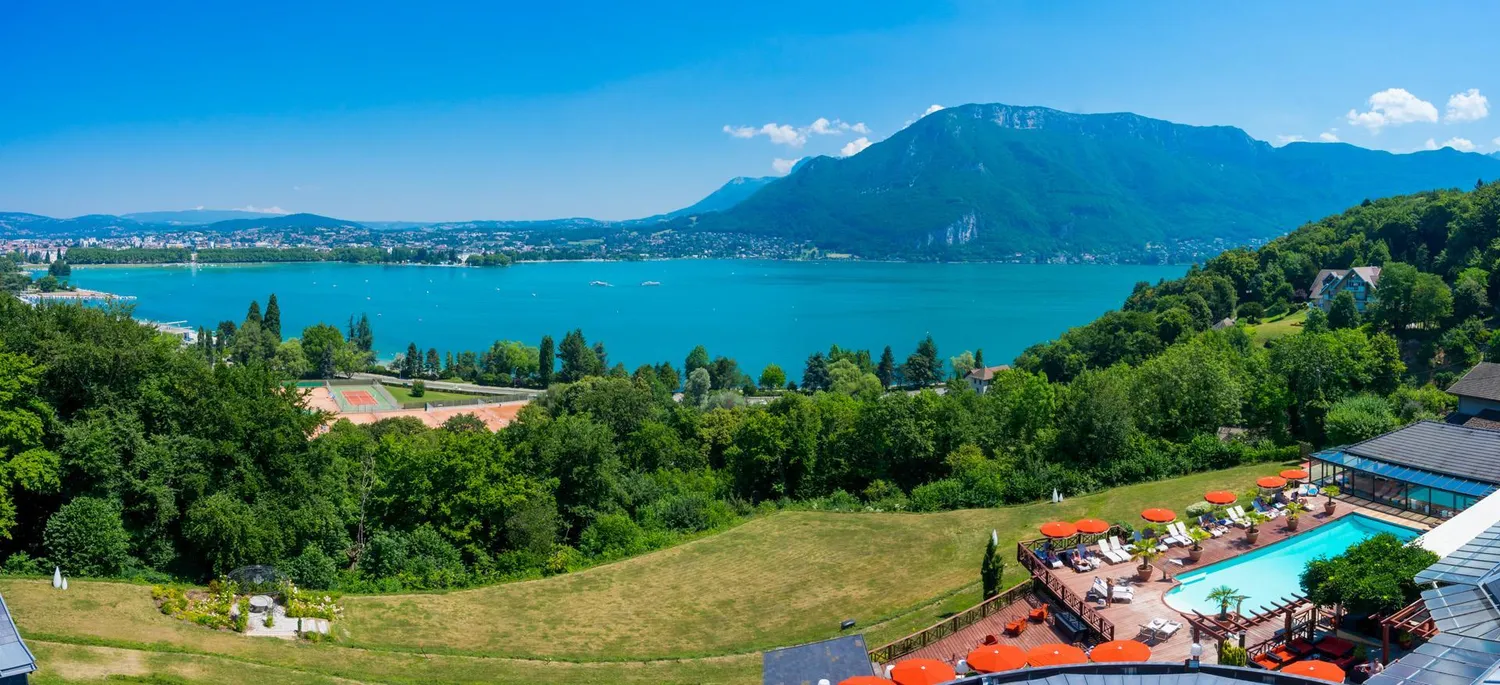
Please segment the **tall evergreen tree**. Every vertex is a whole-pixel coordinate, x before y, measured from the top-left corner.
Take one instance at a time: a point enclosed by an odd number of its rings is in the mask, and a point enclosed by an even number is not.
[[[561,380],[565,382],[575,382],[592,374],[597,374],[598,360],[594,351],[588,345],[585,338],[580,329],[576,329],[566,334],[560,346],[559,355],[561,362]]]
[[[1000,591],[1000,584],[1003,573],[1003,562],[998,553],[996,541],[997,535],[993,533],[987,543],[986,549],[981,566],[981,577],[983,597],[987,599],[997,596]]]
[[[707,368],[710,363],[710,359],[704,346],[698,345],[693,348],[685,360],[684,374],[689,375],[695,370],[701,368]]]
[[[413,378],[420,374],[421,352],[413,341],[408,347],[406,354],[402,361],[401,375],[406,378]]]
[[[1331,305],[1328,315],[1328,327],[1333,329],[1357,328],[1360,324],[1361,315],[1358,310],[1356,302],[1352,293],[1346,290],[1336,295]]]
[[[246,323],[253,322],[259,325],[262,324],[262,316],[260,307],[257,301],[252,301],[249,307],[245,321]]]
[[[449,377],[453,376],[455,367],[454,362],[454,356],[452,351],[447,351],[445,359],[445,364],[443,368],[443,377]]]
[[[883,351],[878,365],[876,370],[876,374],[883,386],[888,388],[895,382],[895,364],[893,352],[890,346],[886,345]]]
[[[942,376],[942,363],[937,354],[937,348],[931,334],[918,344],[916,351],[908,359],[902,370],[905,377],[909,382],[919,386],[929,385],[937,382]]]
[[[273,292],[269,297],[263,319],[263,328],[279,343],[282,339],[281,319],[278,301],[276,296]]]
[[[826,390],[830,387],[831,381],[829,374],[829,364],[822,352],[814,352],[807,360],[804,371],[802,387],[809,392],[815,392],[821,390]]]
[[[361,314],[357,327],[356,332],[359,350],[363,352],[369,352],[373,351],[373,332],[367,314]]]
[[[982,348],[977,348],[974,354],[974,363],[977,368],[985,368],[985,366]]]
[[[539,364],[538,381],[542,388],[550,386],[553,378],[555,362],[554,341],[550,335],[543,335],[539,350]]]
[[[434,348],[429,348],[426,355],[424,370],[426,374],[435,378],[439,376],[441,371],[441,363],[438,351]]]

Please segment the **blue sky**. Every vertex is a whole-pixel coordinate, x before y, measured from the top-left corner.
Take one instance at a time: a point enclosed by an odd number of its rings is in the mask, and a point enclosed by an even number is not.
[[[414,3],[371,0],[334,9],[303,2],[6,3],[0,6],[0,209],[61,216],[185,208],[269,207],[366,220],[528,219],[579,216],[633,218],[686,206],[735,175],[770,175],[802,155],[841,154],[887,137],[932,106],[993,101],[1081,112],[1129,111],[1185,123],[1234,125],[1270,142],[1328,136],[1362,146],[1405,152],[1443,143],[1487,153],[1500,149],[1500,126],[1487,98],[1500,95],[1500,47],[1489,34],[1500,14],[1496,3],[909,2],[602,3]]]

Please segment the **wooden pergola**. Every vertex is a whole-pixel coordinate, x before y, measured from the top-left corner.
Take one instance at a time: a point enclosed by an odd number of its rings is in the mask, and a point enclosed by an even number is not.
[[[1428,608],[1423,600],[1420,598],[1400,610],[1380,620],[1382,636],[1382,664],[1389,664],[1391,652],[1391,634],[1393,629],[1404,631],[1424,640],[1430,639],[1439,632]]]

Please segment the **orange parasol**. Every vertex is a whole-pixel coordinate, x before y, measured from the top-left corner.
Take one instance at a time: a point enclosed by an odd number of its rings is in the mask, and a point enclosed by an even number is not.
[[[1346,675],[1344,670],[1331,662],[1318,660],[1309,660],[1305,661],[1298,661],[1279,669],[1279,672],[1305,677],[1314,678],[1336,683],[1344,682]]]
[[[1055,521],[1043,524],[1040,528],[1040,532],[1047,537],[1056,538],[1060,538],[1071,537],[1077,533],[1077,529],[1073,524],[1065,522]]]
[[[840,681],[838,685],[895,685],[894,681],[889,680],[881,677],[870,675],[860,675],[851,677],[844,680]]]
[[[1075,526],[1079,532],[1083,533],[1092,534],[1102,533],[1108,531],[1110,527],[1109,523],[1099,519],[1086,518],[1075,522]]]
[[[1162,508],[1151,508],[1144,510],[1141,514],[1142,518],[1153,522],[1162,523],[1171,522],[1177,518],[1175,512]]]
[[[981,646],[970,652],[966,658],[966,663],[974,670],[981,673],[993,673],[1018,669],[1024,667],[1027,662],[1027,654],[1021,649],[1012,644]]]
[[[1059,643],[1051,643],[1032,648],[1027,654],[1027,660],[1030,665],[1036,667],[1052,666],[1087,663],[1088,659],[1083,650],[1073,646]]]
[[[1277,488],[1283,488],[1286,484],[1286,479],[1278,476],[1266,476],[1257,480],[1257,485],[1262,488],[1272,489]]]
[[[1151,655],[1151,649],[1144,643],[1134,640],[1116,640],[1097,645],[1090,654],[1091,659],[1096,662],[1143,662],[1148,661]]]
[[[1226,490],[1214,491],[1206,493],[1204,499],[1209,502],[1215,504],[1229,504],[1235,502],[1237,497],[1234,493]]]
[[[1308,471],[1300,469],[1288,469],[1280,472],[1280,477],[1290,480],[1306,480],[1309,476]]]
[[[902,661],[896,664],[890,674],[891,679],[900,685],[934,685],[956,679],[957,675],[955,670],[947,664],[933,659],[916,658]]]

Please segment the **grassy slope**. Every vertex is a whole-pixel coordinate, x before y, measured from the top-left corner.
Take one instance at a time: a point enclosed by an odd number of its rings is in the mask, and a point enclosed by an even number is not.
[[[1000,530],[1008,561],[1015,541],[1046,520],[1091,516],[1131,520],[1146,506],[1184,507],[1212,488],[1239,488],[1276,467],[1264,464],[1127,487],[1063,503],[921,515],[790,512],[756,520],[718,535],[626,561],[554,578],[451,593],[346,598],[346,620],[339,622],[340,643],[318,645],[249,638],[204,629],[158,614],[144,586],[78,581],[66,594],[53,591],[45,581],[2,579],[0,589],[28,640],[42,643],[42,667],[55,674],[85,672],[90,659],[145,665],[150,673],[183,674],[253,664],[274,668],[290,682],[322,682],[333,677],[376,682],[552,682],[749,683],[759,680],[759,650],[833,636],[841,618],[857,618],[872,646],[930,624],[978,599],[975,580],[984,538],[992,528]],[[75,645],[130,648],[109,658]],[[1017,563],[1007,561],[1006,583],[1022,579]],[[557,659],[551,663],[507,656]]]
[[[1268,320],[1252,328],[1253,336],[1256,343],[1263,345],[1270,340],[1300,331],[1302,326],[1306,319],[1307,311],[1305,307],[1298,307],[1293,312],[1278,319]]]

